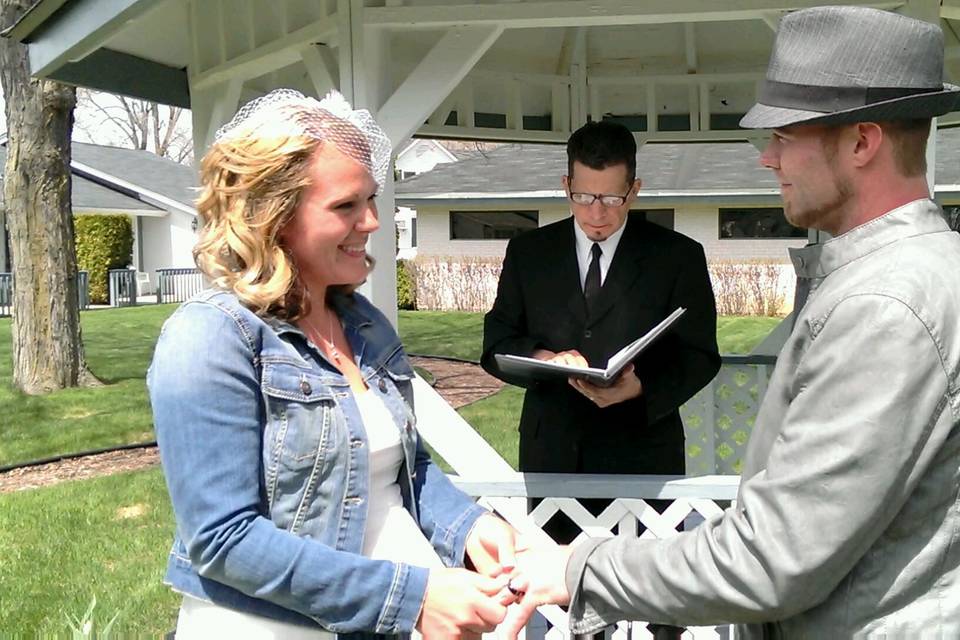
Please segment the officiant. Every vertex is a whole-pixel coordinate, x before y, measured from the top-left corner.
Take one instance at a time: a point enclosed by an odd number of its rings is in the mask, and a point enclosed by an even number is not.
[[[646,221],[641,212],[629,213],[642,183],[636,175],[637,146],[633,134],[621,124],[608,120],[588,123],[573,133],[567,144],[568,167],[562,181],[572,216],[517,236],[508,243],[494,307],[485,315],[482,365],[491,375],[526,389],[520,424],[520,470],[528,472],[631,474],[685,474],[684,435],[678,408],[712,379],[720,367],[716,336],[716,311],[703,248],[689,237]],[[612,354],[653,328],[679,306],[688,310],[672,330],[640,355],[610,387],[602,388],[582,381],[538,382],[504,374],[495,363],[495,354],[511,354],[603,368]],[[559,542],[569,542],[579,531],[571,522],[554,519],[545,529]],[[609,501],[582,501],[597,514]]]

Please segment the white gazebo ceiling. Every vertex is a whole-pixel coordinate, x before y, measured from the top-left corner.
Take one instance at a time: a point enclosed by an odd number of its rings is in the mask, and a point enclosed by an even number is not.
[[[750,106],[765,68],[777,21],[784,11],[824,3],[820,1],[741,0],[734,2],[691,0],[608,0],[443,2],[432,0],[51,0],[43,0],[12,30],[14,36],[30,43],[35,74],[188,107],[191,94],[237,81],[240,101],[284,84],[314,93],[324,84],[338,84],[338,75],[363,67],[368,76],[375,67],[383,103],[438,46],[442,55],[457,54],[455,32],[480,54],[431,112],[417,131],[423,134],[467,138],[560,141],[589,117],[620,116],[644,139],[744,139],[745,133],[736,131],[736,119]],[[960,48],[952,20],[960,18],[960,0],[910,0],[890,3],[848,0],[844,3],[879,6],[942,22],[952,71]],[[359,39],[367,59],[344,64],[341,43],[352,38],[355,47]],[[475,35],[485,30],[491,45]],[[370,57],[371,41],[379,52]]]

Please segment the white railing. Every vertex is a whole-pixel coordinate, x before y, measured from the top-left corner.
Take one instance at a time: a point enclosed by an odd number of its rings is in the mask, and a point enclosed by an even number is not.
[[[614,535],[637,536],[644,538],[663,538],[676,535],[680,523],[688,530],[704,519],[718,514],[735,498],[739,481],[737,476],[707,476],[695,477],[562,474],[519,474],[425,382],[418,378],[414,385],[419,433],[456,472],[454,480],[463,490],[500,515],[520,531],[546,544],[553,544],[540,527],[559,510],[580,527],[582,537],[610,537]],[[526,639],[543,638],[557,640],[570,638],[567,615],[559,606],[540,607],[540,617],[531,622],[526,631]],[[644,621],[624,621],[604,633],[613,640],[654,638]],[[682,637],[686,640],[730,638],[730,628],[725,626],[688,628]],[[578,502],[584,498],[608,498],[614,501],[596,517]],[[653,499],[671,502],[661,514],[647,503]],[[527,498],[544,498],[531,514],[527,512]]]

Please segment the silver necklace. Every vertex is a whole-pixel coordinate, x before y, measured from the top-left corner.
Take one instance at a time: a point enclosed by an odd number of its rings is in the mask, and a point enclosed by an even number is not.
[[[318,331],[309,319],[305,315],[304,320],[313,332],[319,337],[326,347],[329,355],[337,365],[340,365],[343,357],[342,353],[336,346],[333,340],[333,332],[332,330],[334,313],[329,311],[329,318],[328,331],[331,338],[328,338]]]

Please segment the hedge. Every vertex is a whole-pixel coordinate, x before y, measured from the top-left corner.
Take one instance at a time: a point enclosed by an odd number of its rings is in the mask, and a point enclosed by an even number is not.
[[[405,310],[416,310],[417,306],[416,301],[416,285],[414,279],[412,266],[408,264],[408,260],[396,260],[397,303],[398,309]]]
[[[133,234],[131,220],[125,215],[79,215],[74,217],[78,269],[89,271],[90,302],[104,305],[109,302],[108,270],[118,268],[123,268],[132,262]]]

